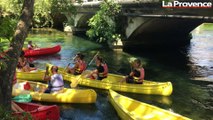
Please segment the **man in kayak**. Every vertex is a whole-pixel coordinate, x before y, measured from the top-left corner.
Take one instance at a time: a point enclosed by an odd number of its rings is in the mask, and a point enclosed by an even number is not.
[[[80,53],[76,54],[76,56],[74,57],[74,61],[75,63],[74,67],[70,68],[68,68],[67,72],[75,75],[80,75],[86,68],[86,62],[84,60],[84,55]]]
[[[123,80],[120,82],[126,81],[126,83],[141,84],[143,83],[144,78],[145,74],[144,69],[142,66],[141,61],[140,59],[135,59],[132,64],[133,69],[132,70],[128,76]]]
[[[92,79],[101,80],[107,77],[108,73],[108,68],[107,64],[103,61],[102,57],[98,56],[97,56],[95,61],[96,63],[96,67],[97,65],[96,69],[91,72],[87,77]]]
[[[51,70],[52,74],[51,76],[47,75],[44,76],[44,80],[48,81],[48,87],[44,92],[44,93],[48,93],[55,92],[62,90],[64,87],[64,83],[63,78],[61,74],[58,74],[58,67],[56,66],[52,66]]]

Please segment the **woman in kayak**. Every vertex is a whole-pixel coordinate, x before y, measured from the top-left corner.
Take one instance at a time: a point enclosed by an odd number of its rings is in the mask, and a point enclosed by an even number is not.
[[[98,56],[97,56],[95,61],[96,63],[96,67],[97,65],[96,69],[91,72],[88,76],[88,78],[99,80],[101,80],[107,77],[108,73],[108,68],[107,64],[103,61],[102,57]]]
[[[80,53],[78,53],[74,58],[75,65],[73,66],[75,67],[69,68],[68,68],[67,72],[75,75],[80,75],[86,68],[86,62],[84,60],[84,55]]]
[[[133,69],[127,77],[123,80],[120,82],[126,81],[126,83],[127,83],[142,84],[144,79],[145,74],[144,69],[142,66],[141,61],[140,59],[137,59],[133,61],[132,65]]]
[[[25,52],[24,54],[24,51],[21,51],[20,57],[18,58],[18,62],[17,67],[19,71],[25,72],[29,72],[35,70],[36,70],[36,68],[32,68],[30,67],[28,62],[27,61],[27,60],[24,56]]]

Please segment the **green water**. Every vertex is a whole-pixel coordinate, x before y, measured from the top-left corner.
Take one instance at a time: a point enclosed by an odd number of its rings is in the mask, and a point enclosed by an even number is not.
[[[51,46],[59,44],[63,47],[60,53],[55,55],[35,58],[33,62],[40,68],[43,70],[47,62],[64,67],[71,61],[70,59],[79,51],[83,52],[86,56],[86,61],[89,62],[98,50],[108,63],[110,73],[122,74],[125,75],[129,73],[130,69],[128,60],[133,57],[138,57],[143,61],[143,65],[145,69],[145,79],[156,81],[171,81],[173,85],[173,93],[171,96],[167,97],[152,95],[145,95],[129,93],[120,93],[126,96],[163,108],[196,120],[213,120],[213,69],[213,25],[211,24],[201,26],[192,32],[193,37],[190,45],[178,50],[158,51],[157,52],[141,51],[124,52],[116,49],[116,51],[104,49],[101,46],[75,36],[69,36],[61,32],[53,30],[33,30],[27,39],[32,41],[41,47]],[[109,102],[107,97],[108,93],[106,90],[95,89],[98,94],[97,102],[94,104],[59,104],[61,113],[61,120],[67,120],[116,120],[120,119],[112,105]],[[92,69],[96,68],[94,63],[87,69]],[[65,87],[69,87],[69,83],[67,83]],[[79,86],[83,89],[87,87]],[[46,105],[51,103],[42,103]]]

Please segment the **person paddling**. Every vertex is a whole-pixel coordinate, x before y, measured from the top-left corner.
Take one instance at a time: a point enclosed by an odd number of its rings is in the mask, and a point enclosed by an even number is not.
[[[28,45],[27,46],[28,50],[33,50],[37,48],[39,47],[36,45],[34,46],[32,42],[33,41],[28,41]]]
[[[56,66],[52,66],[51,70],[52,74],[51,76],[45,74],[44,79],[44,80],[48,81],[48,87],[44,92],[44,93],[48,93],[55,92],[62,90],[64,87],[64,83],[62,75],[58,73],[58,67]]]
[[[80,75],[86,68],[86,61],[85,63],[84,58],[85,56],[83,54],[79,53],[75,55],[77,56],[74,57],[74,61],[75,63],[74,67],[70,68],[68,68],[67,72],[75,75]]]
[[[96,67],[97,65],[96,69],[91,72],[88,76],[88,78],[99,80],[101,80],[107,77],[108,72],[108,68],[107,64],[103,61],[102,57],[98,56],[97,56],[95,61],[96,63]]]
[[[25,52],[24,54],[24,51],[21,51],[20,57],[18,58],[18,62],[17,67],[19,71],[25,72],[29,72],[35,70],[37,69],[35,68],[31,68],[28,63],[26,58],[24,56]]]
[[[142,68],[141,60],[139,59],[135,59],[132,64],[133,69],[132,70],[128,76],[126,77],[125,78],[125,79],[120,82],[122,82],[126,81],[126,83],[141,84],[142,84],[144,79],[145,73],[143,66]]]

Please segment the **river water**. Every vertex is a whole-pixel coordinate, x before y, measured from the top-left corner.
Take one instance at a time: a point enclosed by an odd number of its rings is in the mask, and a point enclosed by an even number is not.
[[[61,52],[55,55],[32,58],[36,66],[44,70],[47,62],[64,67],[68,64],[77,52],[83,52],[86,56],[86,61],[89,62],[98,50],[108,64],[110,73],[113,73],[127,75],[130,71],[130,66],[128,60],[135,57],[140,58],[143,62],[143,66],[146,72],[145,79],[156,81],[171,81],[173,85],[173,92],[171,96],[167,97],[152,95],[147,95],[119,92],[124,95],[146,103],[154,105],[174,112],[196,120],[213,120],[213,24],[204,24],[197,28],[192,33],[193,37],[190,44],[182,49],[154,52],[144,51],[124,52],[120,50],[112,50],[104,49],[99,45],[91,42],[79,37],[66,35],[65,33],[49,29],[50,30],[45,29],[33,30],[29,35],[27,39],[32,41],[41,47],[52,46],[58,44],[62,46]],[[60,108],[60,115],[62,120],[118,120],[120,119],[115,110],[108,100],[108,90],[95,89],[98,95],[97,102],[94,104],[69,104],[47,103],[41,103],[44,104],[57,104]],[[92,69],[96,68],[94,63],[87,69]],[[79,88],[84,89],[88,87],[79,86]],[[65,87],[69,87],[69,83],[67,82]]]

